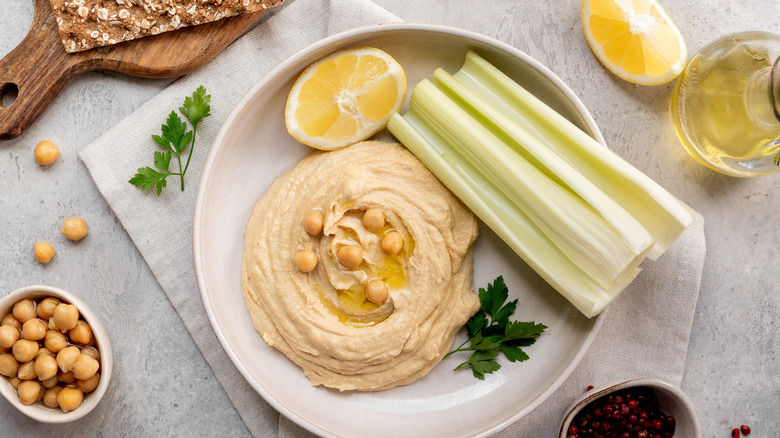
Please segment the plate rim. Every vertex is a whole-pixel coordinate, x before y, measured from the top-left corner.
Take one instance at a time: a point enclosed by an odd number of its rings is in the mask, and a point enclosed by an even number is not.
[[[395,22],[359,26],[327,36],[310,44],[286,58],[258,79],[245,93],[227,115],[214,139],[201,171],[192,216],[192,240],[193,262],[200,299],[210,325],[223,350],[244,379],[262,398],[278,412],[305,429],[320,436],[333,437],[337,436],[284,407],[252,377],[231,348],[227,348],[228,342],[217,321],[208,296],[204,277],[202,273],[203,261],[200,241],[196,237],[202,232],[201,225],[205,192],[216,157],[229,129],[242,111],[258,92],[280,72],[316,51],[348,39],[378,33],[400,31],[423,32],[434,32],[467,39],[491,46],[521,60],[542,75],[554,85],[576,110],[592,136],[605,147],[607,146],[603,136],[591,114],[569,86],[547,67],[519,49],[495,38],[474,31],[447,25],[413,22]],[[571,361],[557,378],[525,407],[505,420],[484,429],[473,437],[485,437],[503,430],[529,414],[547,400],[571,375],[589,349],[601,329],[608,309],[593,318],[592,329]]]

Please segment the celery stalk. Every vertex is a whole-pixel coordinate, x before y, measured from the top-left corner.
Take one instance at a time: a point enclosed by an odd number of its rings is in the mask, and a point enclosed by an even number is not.
[[[458,152],[473,163],[474,167],[523,211],[575,264],[603,287],[610,288],[617,282],[622,282],[634,272],[640,255],[630,249],[625,241],[596,211],[580,198],[558,184],[506,145],[478,121],[429,81],[424,80],[417,85],[412,93],[410,104],[424,122],[430,126]]]
[[[643,226],[621,206],[587,179],[565,160],[515,122],[473,92],[442,69],[437,69],[434,73],[434,84],[463,106],[471,114],[476,117],[493,133],[500,138],[516,152],[530,161],[534,162],[537,168],[550,177],[558,180],[592,207],[622,236],[634,253],[639,255],[638,260],[644,259],[644,253],[653,243],[651,236]]]
[[[619,284],[608,290],[603,289],[573,263],[527,216],[430,127],[417,116],[415,110],[411,109],[403,117],[398,114],[392,116],[388,125],[389,131],[413,153],[469,208],[537,273],[588,318],[599,314],[627,284]]]
[[[654,181],[595,140],[488,62],[470,50],[462,68],[453,75],[456,79],[519,125],[529,130],[551,149],[566,160],[584,176],[624,208],[646,228],[655,242],[647,257],[654,259],[661,255],[679,236],[692,221],[692,217],[679,201]]]

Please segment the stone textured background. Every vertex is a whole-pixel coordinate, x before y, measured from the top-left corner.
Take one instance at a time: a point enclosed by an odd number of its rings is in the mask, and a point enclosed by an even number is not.
[[[52,426],[36,423],[0,400],[0,436],[62,432],[63,436],[244,436],[247,432],[150,271],[94,185],[76,153],[167,85],[170,81],[133,78],[119,74],[98,72],[81,75],[68,85],[54,103],[23,137],[0,143],[0,295],[30,284],[49,284],[76,292],[102,317],[115,347],[115,368],[112,385],[96,411],[72,425]],[[777,214],[780,209],[780,175],[747,180],[727,177],[705,169],[687,155],[675,134],[669,109],[673,84],[645,88],[622,81],[606,71],[590,51],[582,34],[578,1],[456,0],[373,0],[406,21],[446,24],[469,29],[500,39],[528,53],[562,78],[590,109],[610,147],[704,215],[708,252],[682,387],[697,405],[705,437],[728,437],[732,427],[748,423],[756,437],[773,437],[780,431],[780,363],[776,353],[780,348],[780,287],[776,279],[780,240]],[[747,30],[762,30],[780,33],[780,3],[776,0],[660,0],[683,33],[691,55],[708,42],[724,34]],[[5,0],[0,15],[0,56],[4,56],[25,36],[32,19],[31,0]],[[43,138],[56,142],[62,153],[57,164],[43,169],[33,162],[32,148]],[[91,234],[79,243],[68,242],[58,231],[64,217],[84,216]],[[42,266],[31,256],[34,241],[48,240],[58,252],[51,264]]]

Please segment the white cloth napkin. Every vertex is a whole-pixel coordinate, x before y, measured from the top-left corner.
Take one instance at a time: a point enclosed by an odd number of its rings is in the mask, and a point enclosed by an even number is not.
[[[197,183],[208,149],[226,116],[251,85],[274,66],[306,46],[330,34],[360,26],[401,20],[367,0],[288,0],[287,4],[268,13],[257,26],[200,69],[176,81],[129,116],[81,151],[80,155],[97,186],[145,259],[250,432],[257,437],[306,437],[312,434],[281,416],[257,394],[234,367],[215,336],[202,307],[192,264],[192,214]],[[705,250],[702,218],[696,214],[697,221],[663,257],[651,265],[610,309],[601,332],[580,366],[551,398],[528,416],[499,435],[510,437],[555,437],[566,406],[590,384],[596,385],[624,377],[656,376],[679,386],[682,377],[691,325],[700,282]],[[149,192],[142,192],[126,182],[138,167],[150,165],[153,148],[149,133],[156,133],[167,114],[199,85],[204,85],[212,96],[212,115],[199,126],[197,141],[186,179],[187,191],[180,192],[177,180],[172,179],[160,198]]]

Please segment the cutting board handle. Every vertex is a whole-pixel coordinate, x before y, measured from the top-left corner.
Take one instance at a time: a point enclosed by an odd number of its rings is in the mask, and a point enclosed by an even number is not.
[[[32,25],[27,35],[17,47],[0,60],[0,139],[10,139],[19,136],[42,114],[69,81],[76,75],[90,69],[89,65],[69,57],[60,40],[53,14],[47,0],[35,0],[35,10]],[[3,94],[10,94],[17,89],[17,97],[10,105],[4,106],[2,100],[9,101],[9,95],[3,100]]]

